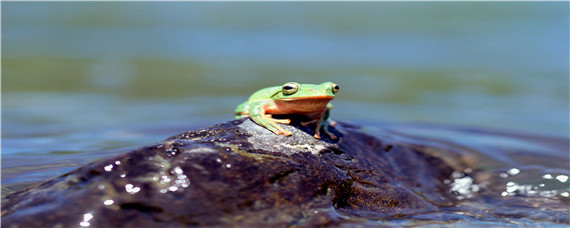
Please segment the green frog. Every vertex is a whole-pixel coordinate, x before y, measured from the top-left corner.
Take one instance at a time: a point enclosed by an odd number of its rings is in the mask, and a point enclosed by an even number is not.
[[[264,127],[278,135],[282,134],[289,137],[292,134],[276,123],[287,124],[291,123],[291,119],[278,119],[272,118],[272,115],[289,115],[293,114],[300,115],[307,117],[308,121],[300,123],[304,126],[311,124],[316,124],[314,138],[321,139],[320,130],[323,130],[331,139],[335,140],[338,138],[328,130],[329,125],[333,127],[337,122],[332,122],[327,126],[327,121],[330,111],[333,106],[329,102],[335,98],[335,94],[339,91],[339,86],[331,82],[327,82],[320,84],[301,84],[294,82],[288,82],[281,86],[270,87],[259,90],[252,94],[248,100],[237,107],[235,113],[237,118],[249,117],[256,123]]]

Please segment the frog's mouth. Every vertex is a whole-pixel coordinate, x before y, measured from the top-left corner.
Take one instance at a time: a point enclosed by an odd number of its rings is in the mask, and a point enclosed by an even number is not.
[[[278,110],[284,114],[310,114],[323,112],[326,108],[327,104],[334,99],[334,96],[324,95],[317,96],[298,97],[292,98],[282,98],[275,101],[276,106],[278,106]]]

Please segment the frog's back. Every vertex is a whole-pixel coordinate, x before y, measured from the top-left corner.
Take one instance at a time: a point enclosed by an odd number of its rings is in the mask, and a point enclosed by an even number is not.
[[[255,92],[249,97],[247,101],[244,102],[237,106],[235,110],[236,118],[240,119],[238,118],[246,117],[248,114],[249,107],[250,103],[261,100],[271,99],[272,96],[276,93],[281,91],[281,86],[273,86],[275,87],[270,87],[262,89],[259,90]]]
[[[272,86],[274,87],[269,87],[261,89],[253,93],[249,98],[247,102],[249,103],[260,100],[271,99],[272,96],[281,91],[281,86]]]

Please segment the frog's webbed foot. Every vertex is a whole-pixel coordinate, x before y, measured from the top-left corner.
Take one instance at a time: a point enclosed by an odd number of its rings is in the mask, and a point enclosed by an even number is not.
[[[267,119],[269,119],[274,122],[269,125],[271,126],[266,126],[266,127],[277,135],[282,134],[286,136],[290,136],[292,134],[290,131],[286,130],[282,127],[277,124],[277,123],[288,124],[290,123],[290,119],[275,119],[270,117]]]
[[[282,134],[286,136],[290,136],[292,134],[291,132],[286,130],[280,126],[276,124],[275,124],[275,128],[276,126],[277,130],[278,131],[272,130],[276,135]],[[265,115],[275,123],[287,124],[290,124],[291,120],[289,119],[278,119],[272,118],[271,114],[267,114]]]
[[[278,134],[283,134],[285,136],[290,136],[292,133],[291,132],[284,129],[282,129],[277,132],[274,131],[275,134],[280,135]]]
[[[277,135],[283,134],[285,136],[290,136],[292,133],[290,131],[286,130],[282,127],[276,124],[277,123],[273,123],[266,126],[265,127]],[[270,118],[271,120],[275,120],[276,119]]]

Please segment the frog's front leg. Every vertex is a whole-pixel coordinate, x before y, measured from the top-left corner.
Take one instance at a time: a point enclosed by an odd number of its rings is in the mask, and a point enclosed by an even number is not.
[[[286,130],[277,124],[276,122],[284,123],[288,123],[291,121],[287,119],[279,120],[271,118],[271,115],[265,113],[265,109],[270,106],[273,105],[272,101],[257,101],[250,104],[249,111],[249,116],[253,121],[269,130],[278,135],[281,134],[287,136],[291,135],[291,132]]]

